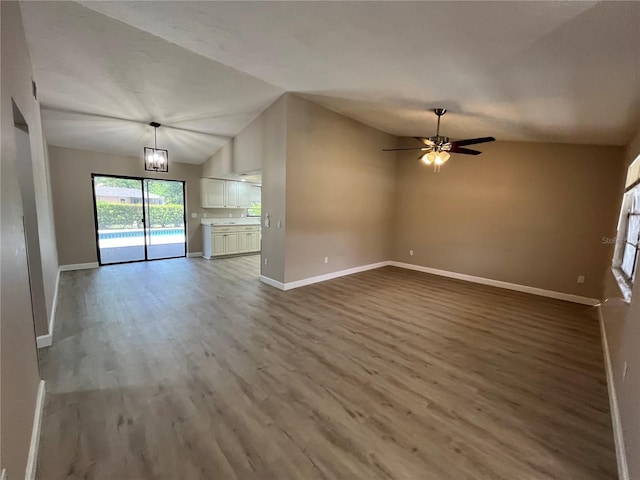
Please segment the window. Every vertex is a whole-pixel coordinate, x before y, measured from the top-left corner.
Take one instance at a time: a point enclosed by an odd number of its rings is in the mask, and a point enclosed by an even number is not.
[[[640,236],[640,185],[638,185],[638,177],[640,177],[640,156],[629,167],[626,185],[628,189],[624,196],[617,231],[617,237],[612,265],[614,273],[625,299],[629,300],[631,296],[631,288],[635,280],[636,274],[639,268]]]
[[[638,253],[640,237],[640,192],[637,186],[630,194],[627,209],[626,216],[623,220],[625,233],[622,242],[620,258],[620,269],[629,283],[633,284],[637,268]]]
[[[247,210],[247,217],[261,217],[261,186],[255,185],[251,185],[250,191],[249,204],[250,205]]]

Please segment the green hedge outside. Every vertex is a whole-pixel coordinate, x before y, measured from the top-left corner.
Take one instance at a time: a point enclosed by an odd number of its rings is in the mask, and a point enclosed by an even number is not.
[[[141,228],[142,208],[140,204],[128,204],[97,201],[98,223],[100,229],[116,229]],[[149,216],[151,220],[151,227],[175,227],[184,226],[183,209],[183,205],[149,205]]]

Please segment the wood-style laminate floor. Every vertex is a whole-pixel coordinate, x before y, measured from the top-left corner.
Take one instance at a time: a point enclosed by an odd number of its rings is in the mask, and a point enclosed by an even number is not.
[[[598,323],[589,307],[388,267],[284,292],[258,282],[259,256],[220,260],[182,259],[103,267],[99,269],[62,273],[54,343],[41,360],[47,393],[37,472],[39,480],[76,479],[126,480],[255,479],[400,479],[583,480],[616,478],[616,467]]]

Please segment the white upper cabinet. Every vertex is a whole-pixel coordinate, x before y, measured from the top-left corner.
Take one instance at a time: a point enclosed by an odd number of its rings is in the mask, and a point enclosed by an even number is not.
[[[238,182],[238,206],[244,208],[248,208],[250,205],[250,198],[251,184],[244,182]]]
[[[250,204],[250,200],[251,184],[244,182],[240,182],[208,178],[201,178],[201,206],[204,208],[248,208]]]
[[[225,181],[226,185],[226,207],[239,207],[238,200],[238,182],[232,181]]]
[[[217,179],[203,178],[201,181],[201,203],[203,208],[224,208],[226,205],[226,181]]]

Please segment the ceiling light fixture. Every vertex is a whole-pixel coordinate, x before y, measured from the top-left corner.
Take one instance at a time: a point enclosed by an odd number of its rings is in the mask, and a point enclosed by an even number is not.
[[[437,117],[437,128],[436,135],[431,137],[413,137],[422,143],[422,147],[408,147],[385,149],[382,151],[417,150],[423,152],[419,158],[425,165],[434,165],[434,171],[439,172],[441,167],[450,157],[450,153],[470,155],[480,155],[481,151],[465,148],[465,146],[495,141],[495,137],[484,137],[455,141],[450,141],[449,137],[439,135],[441,117],[448,111],[443,108],[437,108],[433,110]]]
[[[166,173],[168,172],[168,150],[164,149],[157,149],[157,128],[161,126],[161,124],[156,122],[152,122],[148,124],[154,128],[154,147],[144,147],[144,162],[146,171],[152,171]]]
[[[422,155],[421,159],[425,164],[429,165],[433,164],[435,169],[439,170],[439,167],[443,164],[450,158],[450,154],[446,151],[434,151]]]

